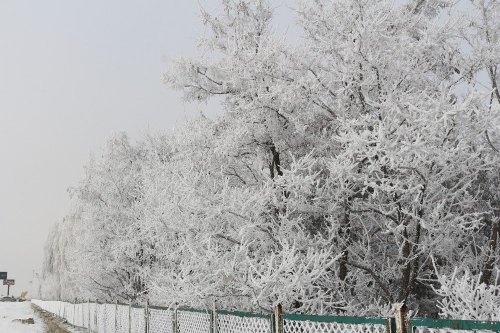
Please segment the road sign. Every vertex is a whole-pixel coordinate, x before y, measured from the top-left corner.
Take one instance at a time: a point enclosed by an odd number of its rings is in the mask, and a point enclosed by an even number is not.
[[[0,272],[0,280],[6,280],[7,278],[7,272]]]
[[[14,285],[15,285],[15,280],[13,279],[5,279],[7,280],[3,280],[3,285],[9,285],[7,286]]]

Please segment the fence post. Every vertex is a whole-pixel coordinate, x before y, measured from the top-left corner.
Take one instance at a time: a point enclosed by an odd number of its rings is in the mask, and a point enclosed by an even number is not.
[[[283,324],[282,311],[282,307],[280,303],[279,303],[275,306],[274,311],[274,333],[283,333]]]
[[[88,309],[87,307],[88,312],[88,316],[87,320],[88,324],[88,331],[89,333],[91,332],[91,328],[90,313],[90,299],[88,299]]]
[[[131,307],[132,309],[131,304],[132,306],[131,300],[129,300],[128,317],[129,321],[128,319],[129,326],[128,324],[128,333],[131,333],[131,327],[132,323],[130,322],[132,322],[131,317],[132,319],[131,312]]]
[[[396,325],[396,333],[410,333],[408,332],[407,321],[407,315],[408,311],[407,307],[404,302],[394,304],[395,317]]]
[[[217,324],[217,320],[216,303],[214,299],[212,306],[212,313],[211,317],[212,321],[212,328],[211,333],[217,333],[218,329]]]
[[[177,312],[178,304],[176,303],[174,308],[173,319],[173,324],[172,322],[173,328],[173,333],[178,333],[177,315]]]
[[[119,332],[118,331],[118,300],[116,300],[115,303],[115,327],[114,325],[115,329],[115,333]]]
[[[73,312],[73,320],[72,324],[75,325],[76,323],[76,306],[77,300],[76,297],[74,301]]]
[[[96,330],[94,331],[99,333],[99,330],[97,325],[98,319],[97,321],[98,315],[98,306],[99,304],[97,299],[95,300],[94,313],[94,327]]]
[[[81,323],[82,327],[86,328],[85,327],[85,322],[84,317],[85,319],[84,313],[85,309],[84,308],[84,299],[80,300],[82,301],[81,306]]]
[[[148,333],[149,331],[149,299],[146,299],[145,310],[144,308],[145,322],[145,333]]]

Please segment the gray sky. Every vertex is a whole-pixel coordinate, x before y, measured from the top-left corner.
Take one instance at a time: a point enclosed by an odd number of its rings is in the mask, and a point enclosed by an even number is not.
[[[17,295],[23,290],[28,290],[33,271],[41,267],[43,245],[49,228],[55,221],[61,220],[69,204],[66,189],[79,181],[90,153],[97,151],[107,137],[117,131],[127,131],[133,139],[148,129],[152,131],[167,130],[202,109],[212,116],[221,110],[215,102],[207,106],[182,103],[179,93],[171,91],[161,83],[161,74],[167,67],[168,59],[179,56],[196,54],[196,38],[204,31],[198,15],[198,0],[30,0],[0,0],[0,271],[8,271],[9,277],[16,279],[16,286],[11,290]],[[199,0],[205,8],[215,8],[216,0]],[[279,20],[286,23],[292,15],[285,14]],[[276,0],[279,6],[294,1]],[[0,295],[6,293],[6,287],[0,285]]]
[[[179,95],[161,83],[161,73],[167,66],[166,60],[175,56],[195,54],[196,38],[203,29],[198,16],[198,2],[193,0],[182,1],[168,0],[129,1],[77,0],[47,1],[1,0],[0,6],[0,271],[6,270],[18,283],[13,289],[16,294],[28,288],[33,269],[39,269],[42,258],[42,248],[50,225],[61,219],[68,206],[67,187],[76,183],[82,177],[83,167],[91,151],[95,151],[112,132],[127,131],[134,138],[147,129],[155,130],[168,129],[203,106],[184,104]],[[0,286],[0,294],[6,293],[5,287]]]

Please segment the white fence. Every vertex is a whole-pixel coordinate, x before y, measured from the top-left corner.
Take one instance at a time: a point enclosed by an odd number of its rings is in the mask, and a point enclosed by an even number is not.
[[[58,301],[50,301],[32,300],[32,303],[44,310],[64,320],[71,325],[85,329],[87,332],[102,333],[148,333],[152,332],[165,333],[173,333],[173,311],[165,308],[155,307],[146,308],[133,305],[92,303],[73,303]]]
[[[57,301],[50,301],[32,300],[32,303],[62,319],[74,326],[82,328],[85,332],[102,333],[392,333],[391,325],[393,318],[334,317],[322,316],[312,316],[276,313],[260,314],[219,310],[214,311],[185,308],[180,308],[175,310],[154,306],[148,306],[142,307],[134,305],[90,303],[73,303]]]
[[[401,307],[395,311],[395,317],[384,317],[380,318],[368,317],[329,316],[291,314],[283,314],[279,305],[275,308],[275,313],[259,314],[244,312],[233,312],[221,310],[205,310],[185,308],[172,309],[147,305],[143,307],[132,305],[91,303],[73,303],[57,301],[50,301],[32,300],[32,303],[75,326],[82,328],[84,332],[101,333],[394,333],[398,332],[407,333],[417,332],[430,333],[500,333],[500,322],[464,320],[456,320],[413,318],[406,320],[407,316],[406,308]]]

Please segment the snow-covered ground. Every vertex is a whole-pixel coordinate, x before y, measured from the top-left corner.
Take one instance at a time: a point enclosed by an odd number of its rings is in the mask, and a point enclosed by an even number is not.
[[[0,302],[0,333],[44,333],[45,331],[43,322],[39,317],[35,315],[31,307],[31,302],[21,302],[17,303],[13,302]],[[19,322],[12,322],[16,319],[27,319],[29,318],[33,318],[35,322],[34,324],[23,324]]]

